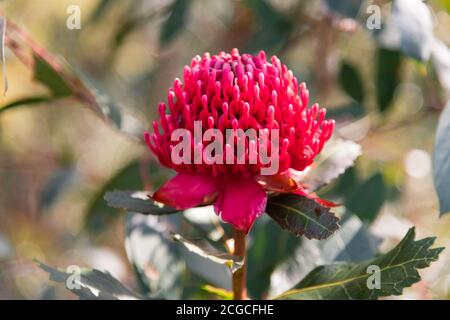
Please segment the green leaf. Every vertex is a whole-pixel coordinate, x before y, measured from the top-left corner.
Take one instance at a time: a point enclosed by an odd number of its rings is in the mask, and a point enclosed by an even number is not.
[[[121,19],[120,18],[121,22],[114,34],[111,44],[111,49],[107,58],[106,59],[106,64],[112,63],[116,57],[117,53],[117,49],[121,47],[129,36],[140,28],[143,27],[154,18],[158,17],[160,13],[166,11],[169,4],[164,5],[166,6],[156,8],[149,10],[151,8],[146,8],[143,12],[140,7],[138,13],[134,13],[135,6],[131,6],[130,10],[126,10]]]
[[[270,295],[277,295],[293,287],[315,268],[321,265],[333,263],[341,261],[350,262],[359,262],[371,259],[376,255],[379,239],[373,236],[357,216],[346,210],[341,221],[342,227],[329,238],[325,240],[314,240],[302,241],[300,245],[291,250],[289,257],[274,270],[270,277]]]
[[[417,270],[427,267],[436,260],[444,248],[438,248],[430,249],[436,239],[432,237],[414,241],[415,231],[413,227],[395,248],[385,254],[368,261],[360,263],[339,263],[316,268],[292,289],[280,295],[275,299],[340,299],[344,300],[353,299],[376,299],[383,296],[400,295],[404,289],[419,281],[420,276]],[[380,284],[378,288],[369,289],[368,284],[373,284],[372,280],[375,275],[369,271],[371,266],[378,267]]]
[[[225,251],[224,238],[226,225],[221,223],[220,219],[215,213],[212,205],[193,208],[183,211],[183,215],[174,215],[168,216],[174,219],[182,218],[181,223],[176,223],[182,227],[173,231],[180,233],[182,231],[185,236],[191,239],[204,239],[218,251]],[[208,284],[231,290],[231,274],[229,268],[223,264],[219,264],[192,252],[181,246],[183,257],[191,278],[196,278]]]
[[[226,248],[225,241],[225,231],[222,227],[220,217],[215,213],[212,205],[208,205],[206,206],[201,206],[188,209],[183,211],[183,221],[189,224],[192,228],[192,234],[189,234],[189,237],[194,238],[200,237],[212,242],[217,243],[222,243],[222,248]]]
[[[258,21],[257,31],[253,33],[247,45],[247,51],[257,51],[264,49],[268,54],[275,53],[283,47],[287,42],[293,30],[293,23],[282,13],[278,11],[266,0],[245,0],[244,4],[251,9],[257,17]]]
[[[325,0],[326,3],[329,8],[330,9],[339,14],[345,16],[352,18],[356,18],[360,12],[363,1],[361,0]]]
[[[171,214],[179,212],[179,210],[161,205],[156,204],[151,198],[149,193],[144,191],[112,191],[105,194],[104,198],[109,206],[118,209],[122,209],[143,214],[154,215],[162,215]]]
[[[344,123],[352,122],[366,115],[367,112],[365,108],[356,102],[351,103],[342,105],[337,107],[327,108],[327,117],[331,119],[335,119],[337,123],[341,124]]]
[[[51,98],[63,98],[71,96],[78,101],[82,103],[108,124],[111,125],[115,124],[121,130],[121,117],[120,108],[108,97],[98,89],[89,83],[87,78],[74,70],[74,68],[66,63],[61,63],[57,57],[27,37],[24,39],[16,34],[23,32],[18,26],[14,26],[19,31],[9,34],[12,40],[9,42],[19,44],[16,46],[10,45],[12,50],[16,55],[25,50],[32,50],[34,62],[32,65],[33,69],[34,80],[46,86],[51,93]],[[41,102],[40,96],[39,99],[33,98],[27,98],[31,100],[19,102],[35,103]],[[13,106],[18,105],[17,101]]]
[[[53,174],[47,182],[44,187],[41,193],[40,200],[40,208],[48,208],[52,206],[57,199],[72,183],[77,172],[74,167],[64,167],[53,173]]]
[[[53,97],[58,98],[66,97],[72,95],[72,91],[70,87],[62,77],[44,60],[36,55],[34,55],[34,79],[39,82],[45,85],[51,92]]]
[[[363,104],[364,96],[365,96],[363,84],[362,79],[359,74],[355,67],[350,64],[346,62],[342,62],[339,74],[339,81],[341,86],[349,96],[353,98],[357,102],[360,104]]]
[[[36,105],[47,102],[50,102],[54,100],[53,98],[45,96],[37,96],[33,97],[28,97],[16,100],[5,105],[1,107],[0,108],[0,113],[4,112],[8,110],[13,109],[20,106],[32,105]]]
[[[142,25],[148,21],[147,16],[143,17],[138,16],[140,17],[131,17],[127,20],[122,23],[119,28],[116,32],[114,36],[112,46],[112,50],[114,50],[122,45],[127,37],[138,28]]]
[[[247,282],[249,294],[252,298],[259,299],[264,299],[268,293],[270,285],[270,279],[271,275],[278,265],[282,263],[291,256],[295,249],[303,240],[297,237],[293,233],[286,232],[273,223],[269,217],[265,215],[257,219],[252,229],[247,258],[247,266],[248,270],[247,277]]]
[[[183,28],[185,26],[186,18],[189,8],[191,4],[191,0],[174,0],[168,11],[169,11],[169,16],[167,20],[163,23],[160,36],[160,44],[166,44],[173,40],[177,35]]]
[[[108,10],[111,6],[113,2],[114,1],[108,0],[100,0],[94,10],[90,17],[88,22],[91,23],[95,22],[101,18]]]
[[[64,284],[66,288],[78,296],[81,300],[132,300],[141,299],[141,297],[132,292],[107,272],[103,272],[95,269],[85,270],[74,268],[69,268],[65,271],[58,270],[38,261],[38,266],[51,275],[50,276],[50,280]]]
[[[346,202],[346,207],[353,212],[365,222],[372,222],[376,217],[386,200],[387,194],[387,187],[384,181],[383,177],[380,173],[376,173],[361,185],[357,189],[349,198]]]
[[[179,299],[183,291],[183,278],[185,269],[185,265],[180,248],[171,240],[166,231],[170,225],[164,217],[146,216],[139,214],[128,213],[125,218],[126,234],[125,246],[128,257],[136,273],[139,283],[144,294],[150,297],[172,299]]]
[[[304,183],[308,192],[313,192],[328,184],[345,172],[348,168],[353,166],[355,161],[361,154],[361,147],[357,143],[348,140],[336,139],[327,143],[324,148],[315,161],[316,167],[309,173],[306,176],[301,182]]]
[[[113,177],[102,186],[93,196],[89,201],[88,207],[86,212],[85,221],[85,227],[87,231],[93,234],[105,229],[120,215],[117,209],[109,207],[103,197],[108,190],[121,189],[142,189],[143,187],[140,176],[140,165],[139,161],[133,161],[116,172]]]
[[[339,219],[331,212],[329,208],[322,206],[312,199],[303,196],[292,194],[283,194],[269,198],[266,209],[266,212],[284,229],[294,233],[298,236],[304,235],[307,239],[325,239],[332,235],[339,227],[338,223]]]
[[[203,285],[201,288],[202,290],[219,298],[225,300],[232,300],[233,298],[233,292],[226,290],[222,288],[218,288],[208,285]]]
[[[434,179],[435,185],[438,195],[441,215],[450,212],[450,100],[446,106],[440,117],[436,135],[436,139],[434,153]]]
[[[331,188],[326,188],[325,192],[321,192],[320,195],[325,198],[336,199],[340,199],[344,198],[345,199],[352,195],[354,192],[362,183],[356,165],[346,170],[342,175],[337,178],[335,183],[332,184]]]
[[[177,234],[173,234],[172,239],[182,244],[188,251],[193,253],[201,257],[209,260],[215,263],[225,265],[230,269],[233,273],[242,268],[243,264],[243,259],[232,255],[225,252],[221,252],[212,246],[208,242],[200,240],[192,241],[184,239],[181,235]]]
[[[400,81],[401,57],[400,52],[382,48],[379,48],[377,52],[376,63],[376,89],[378,108],[381,113],[388,111],[392,103],[395,93],[395,91]]]
[[[122,129],[122,114],[120,106],[106,93],[103,91],[99,85],[94,79],[79,71],[76,71],[76,76],[81,85],[84,87],[94,101],[102,115],[111,121],[118,129]]]

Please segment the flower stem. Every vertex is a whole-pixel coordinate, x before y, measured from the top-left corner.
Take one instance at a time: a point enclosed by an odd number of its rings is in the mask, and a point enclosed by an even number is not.
[[[233,296],[234,300],[242,300],[246,299],[247,295],[246,278],[247,267],[246,260],[246,233],[236,229],[234,229],[234,255],[243,258],[243,266],[238,270],[234,272],[232,278],[233,292]]]

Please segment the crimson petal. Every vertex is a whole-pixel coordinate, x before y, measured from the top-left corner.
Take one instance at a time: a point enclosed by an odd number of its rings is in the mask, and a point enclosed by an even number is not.
[[[229,175],[225,177],[216,202],[214,206],[216,213],[221,215],[222,220],[231,224],[236,228],[241,231],[248,233],[254,222],[265,210],[267,202],[267,196],[264,190],[260,184],[256,182],[253,176],[246,177],[235,175]]]
[[[219,187],[217,180],[210,176],[198,174],[179,173],[173,178],[165,183],[159,190],[155,192],[152,198],[157,201],[177,209],[186,209],[210,202],[214,199],[217,194]]]

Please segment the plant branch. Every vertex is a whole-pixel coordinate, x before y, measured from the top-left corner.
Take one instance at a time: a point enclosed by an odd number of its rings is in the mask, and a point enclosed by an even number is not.
[[[234,256],[242,257],[244,262],[242,268],[233,273],[232,280],[233,292],[233,296],[234,300],[242,300],[246,299],[247,295],[246,278],[247,267],[246,258],[246,234],[240,230],[234,229]]]

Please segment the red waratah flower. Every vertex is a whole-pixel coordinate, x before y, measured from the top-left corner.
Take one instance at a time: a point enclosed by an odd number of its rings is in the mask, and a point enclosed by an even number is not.
[[[154,134],[145,133],[146,142],[162,164],[177,171],[177,175],[161,187],[153,196],[154,200],[178,209],[185,209],[208,203],[214,203],[215,212],[224,220],[243,232],[248,232],[255,220],[264,212],[267,200],[267,191],[304,193],[289,176],[289,169],[301,171],[309,166],[331,136],[334,126],[334,120],[325,120],[326,110],[315,104],[308,108],[309,93],[304,83],[300,84],[292,72],[274,55],[268,62],[264,50],[255,56],[248,54],[240,55],[237,49],[233,49],[231,54],[223,52],[212,56],[208,53],[193,58],[190,66],[184,66],[183,81],[176,78],[168,93],[168,104],[159,103],[160,120],[153,123]],[[264,146],[279,155],[279,168],[274,176],[260,176],[260,169],[268,165],[260,162],[240,164],[209,164],[204,161],[199,164],[175,164],[171,159],[171,151],[178,141],[172,141],[171,136],[175,129],[187,129],[194,135],[194,121],[201,121],[203,130],[211,128],[217,129],[225,134],[226,129],[247,129],[252,128],[256,130],[279,129],[280,148],[270,145]],[[251,141],[245,141],[245,156],[247,160],[252,156],[249,152]],[[211,142],[203,142],[199,145],[192,144],[192,150],[197,147],[201,149]],[[233,156],[237,157],[236,151],[232,149]]]

